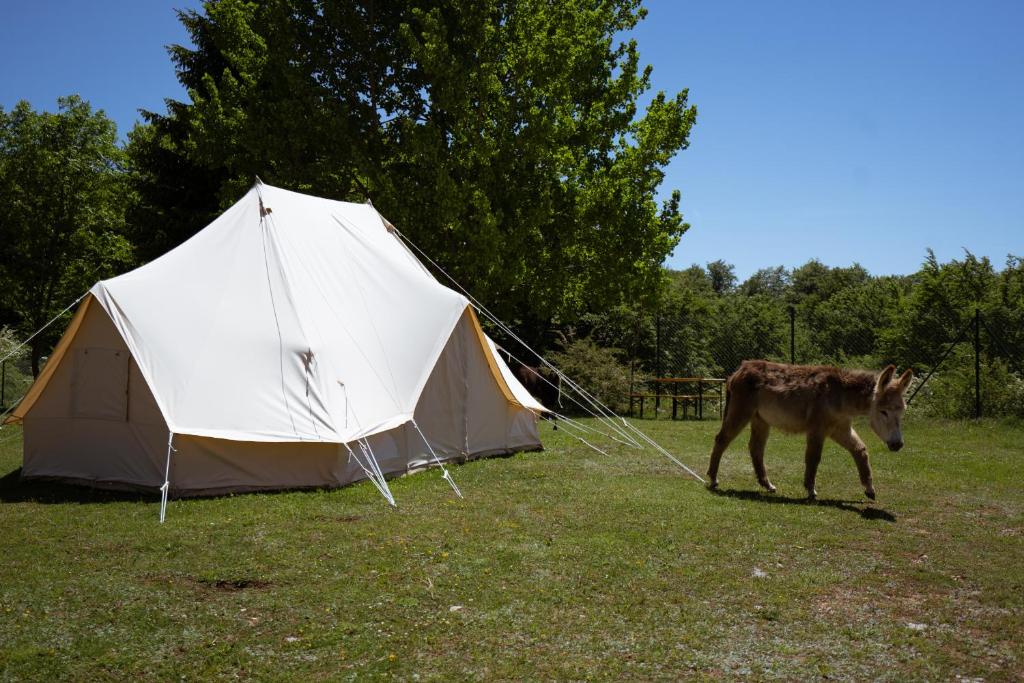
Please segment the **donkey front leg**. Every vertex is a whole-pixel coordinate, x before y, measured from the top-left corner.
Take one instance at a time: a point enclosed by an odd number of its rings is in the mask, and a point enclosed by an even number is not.
[[[776,488],[768,478],[764,461],[765,446],[770,432],[770,425],[756,413],[751,420],[751,432],[749,444],[749,450],[754,470],[759,484],[769,492],[775,492]]]
[[[824,441],[824,436],[821,434],[810,432],[807,436],[805,455],[805,472],[804,485],[808,494],[808,498],[812,500],[816,498],[815,482],[817,469],[821,458]]]
[[[714,489],[718,486],[717,476],[722,455],[728,446],[739,434],[750,420],[753,414],[753,410],[744,405],[742,401],[737,401],[735,396],[727,404],[727,410],[720,430],[716,436],[707,473],[709,488]]]
[[[832,439],[841,446],[850,452],[856,464],[861,482],[864,488],[866,497],[874,500],[876,496],[872,480],[872,475],[867,448],[863,442],[850,424],[844,424],[835,429],[831,435]]]

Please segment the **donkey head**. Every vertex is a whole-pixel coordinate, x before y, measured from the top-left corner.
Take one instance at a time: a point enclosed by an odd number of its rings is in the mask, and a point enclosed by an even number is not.
[[[889,365],[878,375],[873,395],[869,414],[871,427],[878,437],[885,442],[891,451],[899,451],[903,446],[901,422],[906,406],[903,396],[913,377],[913,372],[909,368],[897,379],[893,380],[896,370],[895,365]]]

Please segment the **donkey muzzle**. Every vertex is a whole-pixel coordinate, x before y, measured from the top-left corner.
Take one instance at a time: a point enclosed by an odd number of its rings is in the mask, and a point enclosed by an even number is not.
[[[901,450],[904,445],[903,440],[898,441],[888,442],[887,445],[890,451],[895,452]]]

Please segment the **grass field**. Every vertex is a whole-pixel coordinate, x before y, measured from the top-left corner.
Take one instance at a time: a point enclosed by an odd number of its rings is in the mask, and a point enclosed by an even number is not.
[[[1022,680],[1024,674],[1024,426],[995,423],[908,421],[904,451],[889,455],[870,434],[878,502],[864,500],[850,456],[829,444],[818,476],[818,503],[802,501],[802,440],[773,435],[766,460],[778,494],[759,494],[741,441],[725,455],[721,493],[710,493],[655,453],[618,446],[601,455],[542,425],[547,451],[469,463],[452,471],[467,498],[458,501],[435,470],[392,481],[399,508],[391,510],[368,483],[337,490],[172,501],[161,527],[156,500],[18,481],[21,437],[13,427],[0,434],[0,677],[7,680],[395,679],[655,679]],[[716,422],[641,422],[682,460],[704,470]]]

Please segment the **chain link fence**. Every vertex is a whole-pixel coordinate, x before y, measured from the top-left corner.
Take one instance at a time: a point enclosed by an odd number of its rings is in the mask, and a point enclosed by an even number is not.
[[[944,417],[1024,416],[1024,337],[996,312],[987,313],[978,309],[950,310],[934,319],[915,324],[894,327],[882,311],[835,305],[809,309],[750,297],[736,296],[722,299],[713,311],[685,307],[653,313],[647,322],[637,320],[628,360],[633,379],[629,393],[660,393],[661,389],[652,378],[726,378],[747,358],[801,364],[824,364],[878,371],[890,363],[915,370],[915,383],[907,395],[917,412]]]

